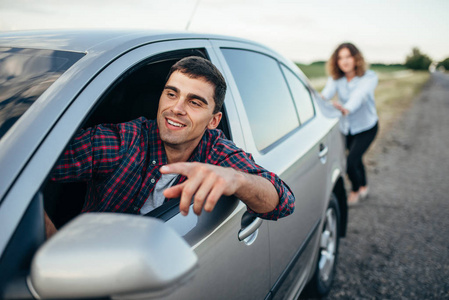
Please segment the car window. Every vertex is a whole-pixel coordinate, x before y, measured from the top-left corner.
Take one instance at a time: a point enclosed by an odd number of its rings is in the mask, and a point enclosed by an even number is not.
[[[193,55],[200,56],[207,58],[207,53],[205,49],[188,49],[162,53],[148,58],[131,67],[107,87],[104,92],[98,100],[98,104],[89,114],[87,119],[83,122],[82,127],[86,128],[105,123],[118,123],[127,122],[143,116],[148,119],[156,119],[159,99],[171,66],[181,58]],[[86,182],[62,182],[48,181],[43,189],[45,210],[57,228],[59,228],[73,218],[79,214],[84,204],[87,187]],[[227,137],[231,138],[224,107],[223,109],[223,118],[219,127]],[[179,208],[172,209],[174,201],[162,208],[152,215],[161,216],[168,210],[179,212]]]
[[[262,151],[299,126],[299,120],[287,85],[280,69],[277,61],[270,57],[260,53],[238,49],[222,48],[222,52],[228,64],[236,82],[241,97],[249,120],[257,149]]]
[[[0,139],[8,130],[23,114],[46,89],[69,68],[85,54],[81,53],[61,51],[31,49],[11,48],[0,48]]]
[[[289,69],[282,65],[281,66],[288,83],[290,87],[291,92],[294,99],[301,123],[303,124],[312,118],[315,114],[314,108],[310,94],[309,90],[305,86],[293,72]]]

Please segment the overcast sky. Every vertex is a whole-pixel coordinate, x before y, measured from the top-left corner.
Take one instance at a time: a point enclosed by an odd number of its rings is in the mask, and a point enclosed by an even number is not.
[[[283,0],[110,0],[0,0],[0,31],[59,28],[135,28],[185,30],[189,23],[188,31],[231,35],[247,38],[268,45],[296,62],[308,63],[319,60],[327,60],[334,49],[340,42],[349,41],[355,43],[364,54],[368,62],[403,63],[413,47],[417,47],[434,60],[440,60],[449,57],[449,0],[443,0]]]

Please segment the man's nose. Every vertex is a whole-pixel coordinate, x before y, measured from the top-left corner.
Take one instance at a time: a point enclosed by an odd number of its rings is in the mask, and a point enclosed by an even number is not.
[[[176,114],[185,114],[185,98],[184,100],[181,96],[172,107],[172,111]]]

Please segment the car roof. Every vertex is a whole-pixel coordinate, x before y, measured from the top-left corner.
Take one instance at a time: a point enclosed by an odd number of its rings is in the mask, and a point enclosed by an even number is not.
[[[116,46],[120,45],[124,46],[131,47],[158,41],[184,39],[216,39],[238,41],[257,45],[266,48],[263,45],[247,40],[239,38],[219,35],[194,33],[185,31],[147,30],[90,30],[85,29],[81,30],[52,30],[30,31],[12,31],[0,33],[0,47],[30,48],[82,52],[87,53],[92,51],[99,52],[108,52],[111,48],[111,44]]]

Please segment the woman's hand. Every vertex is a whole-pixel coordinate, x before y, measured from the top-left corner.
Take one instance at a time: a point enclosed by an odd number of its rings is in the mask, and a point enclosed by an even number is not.
[[[333,102],[333,106],[340,111],[341,111],[341,113],[345,116],[349,114],[350,112],[339,103],[337,102]]]

